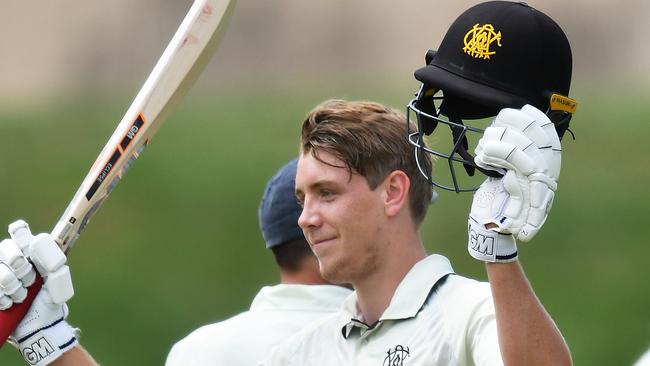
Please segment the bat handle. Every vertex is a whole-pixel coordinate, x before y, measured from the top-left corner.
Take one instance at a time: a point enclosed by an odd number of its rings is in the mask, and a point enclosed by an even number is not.
[[[35,282],[28,289],[28,293],[26,299],[21,303],[13,305],[12,307],[6,310],[0,311],[0,347],[5,344],[8,338],[18,325],[29,309],[36,296],[40,290],[43,284],[43,278],[37,273]]]

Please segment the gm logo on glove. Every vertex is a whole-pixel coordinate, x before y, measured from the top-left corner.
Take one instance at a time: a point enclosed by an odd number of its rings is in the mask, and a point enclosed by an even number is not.
[[[29,346],[22,349],[24,359],[31,365],[36,365],[37,363],[51,354],[54,353],[54,348],[43,336]]]
[[[470,226],[469,235],[470,248],[475,251],[484,255],[492,256],[494,252],[494,238],[490,237],[480,234],[473,230],[472,230]]]

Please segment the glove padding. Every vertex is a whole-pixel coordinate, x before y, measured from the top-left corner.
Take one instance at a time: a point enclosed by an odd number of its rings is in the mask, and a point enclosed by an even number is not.
[[[65,263],[67,258],[49,234],[32,235],[26,222],[19,220],[9,225],[9,232],[12,239],[6,239],[0,242],[0,305],[3,310],[23,301],[27,293],[27,289],[34,281],[36,274],[34,266],[44,280],[44,284],[25,316],[10,337],[10,341],[19,349],[24,359],[29,365],[43,366],[49,364],[69,349],[78,344],[78,331],[70,326],[65,320],[68,314],[66,303],[74,294],[69,268]]]
[[[526,105],[520,110],[506,108],[500,111],[491,126],[487,128],[475,150],[476,155],[475,162],[480,167],[501,172],[505,177],[507,171],[512,171],[516,174],[502,185],[508,197],[500,197],[499,204],[503,206],[497,209],[492,204],[491,217],[474,216],[477,222],[491,222],[497,226],[496,231],[503,234],[511,234],[517,239],[525,242],[531,240],[543,225],[552,205],[561,167],[561,148],[559,138],[552,123],[545,114],[530,105]]]

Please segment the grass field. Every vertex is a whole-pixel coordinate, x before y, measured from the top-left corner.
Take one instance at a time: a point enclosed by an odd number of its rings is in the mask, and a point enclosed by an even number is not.
[[[297,153],[298,125],[309,108],[329,96],[374,99],[401,108],[410,94],[401,91],[379,94],[365,91],[333,94],[266,90],[265,94],[230,96],[224,93],[191,95],[172,116],[145,153],[87,228],[69,257],[77,294],[70,302],[70,321],[83,329],[82,343],[105,365],[161,365],[173,343],[197,326],[222,319],[247,308],[258,287],[276,282],[277,274],[257,228],[257,206],[266,181],[278,167]],[[521,245],[520,258],[535,289],[567,338],[577,365],[629,365],[650,343],[650,288],[648,284],[650,249],[645,228],[650,211],[650,170],[647,163],[650,107],[647,100],[585,92],[572,128],[578,139],[565,139],[563,169],[555,204],[546,226],[532,243]],[[18,218],[27,218],[35,232],[50,230],[129,103],[129,95],[110,98],[89,97],[18,108],[5,106],[0,109],[0,223],[7,224]],[[466,218],[471,196],[440,192],[439,201],[432,207],[423,228],[428,250],[449,256],[458,274],[485,279],[484,269],[465,253]],[[17,353],[7,345],[0,353],[0,365],[22,365]]]

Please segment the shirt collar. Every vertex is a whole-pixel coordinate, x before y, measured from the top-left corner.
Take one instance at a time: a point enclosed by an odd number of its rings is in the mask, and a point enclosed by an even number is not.
[[[266,286],[261,289],[255,297],[251,305],[251,310],[266,310],[270,309],[275,310],[281,309],[285,310],[322,309],[331,309],[332,312],[340,309],[342,301],[352,292],[350,290],[340,286],[330,285],[312,285],[290,284],[280,284],[272,286]]]
[[[413,266],[399,284],[393,296],[389,305],[380,318],[379,322],[386,320],[395,320],[412,318],[416,316],[422,308],[430,295],[432,289],[440,279],[449,274],[454,273],[450,263],[446,257],[434,254],[422,259]],[[372,326],[367,325],[359,319],[363,319],[358,311],[356,292],[354,292],[344,301],[340,324],[343,334],[346,338],[355,327],[361,328],[362,333],[366,330],[372,329]]]

